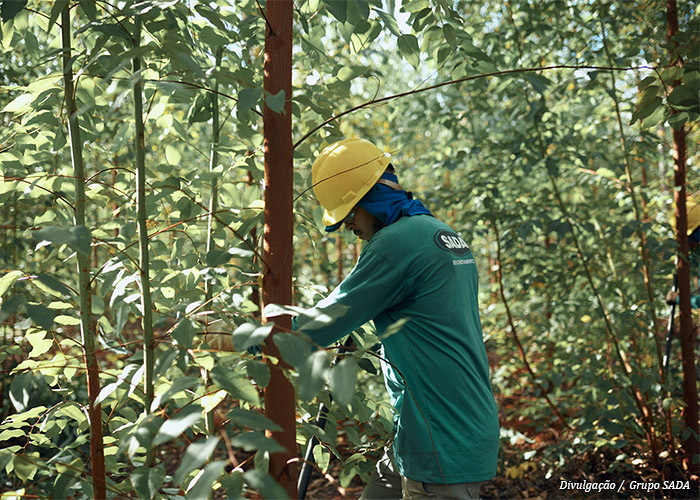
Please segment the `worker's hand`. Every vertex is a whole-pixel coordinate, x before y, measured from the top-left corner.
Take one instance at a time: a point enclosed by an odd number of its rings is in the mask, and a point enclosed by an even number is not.
[[[672,305],[677,304],[678,293],[676,291],[672,290],[670,291],[669,291],[666,297],[666,301],[668,305]]]

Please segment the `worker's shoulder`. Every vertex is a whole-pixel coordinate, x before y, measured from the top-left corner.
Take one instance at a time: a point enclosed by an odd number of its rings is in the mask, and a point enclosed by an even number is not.
[[[416,247],[420,247],[432,242],[437,234],[441,231],[446,231],[453,232],[448,225],[429,215],[414,215],[416,216],[403,217],[394,223],[384,228],[377,233],[371,241],[372,245],[375,249],[386,249],[394,252],[402,250],[416,249]]]

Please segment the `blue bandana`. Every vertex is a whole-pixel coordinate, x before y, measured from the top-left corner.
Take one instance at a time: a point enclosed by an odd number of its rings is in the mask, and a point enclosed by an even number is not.
[[[700,243],[700,227],[699,227],[693,231],[689,237],[689,242],[692,243]]]
[[[411,193],[401,190],[396,190],[384,184],[375,184],[365,196],[359,201],[357,205],[363,208],[387,226],[393,223],[403,216],[410,216],[423,214],[432,215],[430,211],[418,200],[414,200]],[[395,174],[385,173],[380,177],[398,184],[398,179]],[[342,221],[332,226],[326,226],[325,231],[330,232],[339,229],[342,225]]]

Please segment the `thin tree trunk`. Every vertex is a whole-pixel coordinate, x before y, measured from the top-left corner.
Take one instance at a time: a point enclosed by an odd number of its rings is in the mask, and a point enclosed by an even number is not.
[[[661,341],[661,332],[654,302],[655,294],[652,281],[652,263],[647,246],[646,235],[642,229],[644,220],[643,208],[640,204],[632,175],[632,170],[629,150],[625,136],[621,111],[617,94],[615,72],[611,71],[612,86],[609,91],[614,103],[624,162],[627,185],[632,203],[636,220],[638,224],[637,235],[640,242],[640,256],[643,266],[642,270],[648,300],[647,305],[651,316],[654,333],[653,337],[655,341],[659,376],[660,380],[664,383],[663,357]],[[605,27],[601,19],[601,31],[604,50],[609,62],[612,63],[613,59],[608,46]]]
[[[337,278],[336,285],[342,282],[344,277],[343,260],[343,242],[339,233],[336,237],[337,257],[337,271],[336,276]]]
[[[606,306],[594,282],[590,264],[581,244],[577,229],[559,190],[556,176],[548,172],[548,176],[554,193],[555,199],[564,219],[569,227],[573,242],[585,272],[586,279],[595,297],[606,326],[606,331],[621,367],[629,377],[633,370],[619,341]],[[645,432],[652,456],[653,466],[658,467],[659,453],[657,449],[656,434],[653,423],[652,415],[648,402],[639,387],[631,384],[628,389],[634,400],[639,411],[641,424]],[[535,120],[533,126],[542,159],[547,159],[548,153],[539,126],[539,122]],[[510,2],[505,3],[510,20],[516,35],[516,43],[521,59],[524,54],[521,41],[513,15]],[[529,98],[525,100],[530,103]]]
[[[561,211],[564,219],[569,227],[573,242],[584,269],[587,281],[595,297],[604,320],[609,338],[622,368],[628,376],[634,371],[630,364],[618,338],[609,315],[608,311],[594,282],[590,264],[581,244],[577,229],[561,194],[558,185],[556,176],[549,172],[547,174],[551,184],[557,204]],[[659,453],[657,449],[656,436],[652,414],[647,400],[639,388],[631,384],[628,388],[638,408],[640,415],[641,424],[645,432],[652,456],[652,462],[656,468],[659,463]],[[516,36],[516,42],[520,57],[524,57],[522,42],[514,19],[510,2],[506,2],[505,5]],[[547,149],[540,128],[539,123],[536,119],[533,124],[542,159],[546,160],[548,156]],[[530,100],[526,96],[526,100],[530,105]]]
[[[96,325],[91,309],[90,264],[90,255],[77,252],[80,308],[81,334],[87,371],[88,399],[88,411],[90,423],[90,455],[93,484],[93,498],[98,499],[106,499],[106,480],[101,405],[94,402],[100,392],[99,369],[95,350],[96,336]],[[66,108],[68,112],[68,123],[72,163],[74,171],[76,200],[75,205],[75,226],[86,226],[85,208],[86,204],[85,183],[85,176],[79,125],[75,96],[71,57],[70,9],[67,4],[61,12],[62,24],[63,71]]]
[[[206,249],[207,255],[217,247],[214,239],[215,223],[215,214],[218,209],[218,187],[219,179],[215,179],[214,172],[219,162],[219,156],[218,152],[220,139],[219,107],[218,98],[218,81],[215,76],[213,87],[213,91],[210,95],[211,101],[212,125],[212,139],[210,157],[209,172],[211,176],[210,185],[210,197]],[[213,295],[211,281],[205,282],[205,300],[208,310],[213,311],[211,302]],[[206,431],[211,435],[215,433],[214,424],[214,416],[213,412],[207,412],[205,419]],[[216,52],[215,71],[220,67],[223,53],[223,47],[218,47]],[[205,333],[209,331],[210,314],[205,315]],[[208,373],[203,369],[204,373],[204,382],[207,383]]]
[[[679,254],[677,271],[680,315],[680,334],[683,376],[683,391],[685,406],[683,413],[685,424],[689,432],[687,437],[683,442],[683,468],[696,477],[700,474],[700,464],[696,461],[700,453],[698,438],[699,429],[698,418],[698,397],[694,349],[696,338],[692,322],[689,252],[687,209],[686,202],[686,173],[687,151],[685,124],[673,130],[673,143],[676,220],[676,236]],[[672,49],[676,47],[673,38],[678,32],[678,20],[676,0],[667,0],[667,33]],[[672,50],[670,63],[682,66],[682,61]],[[681,82],[674,82],[673,87],[677,86]],[[674,115],[676,110],[671,110]]]
[[[207,254],[216,247],[214,239],[215,221],[215,214],[218,209],[218,186],[219,180],[214,177],[214,172],[219,162],[219,155],[218,151],[220,139],[220,127],[218,97],[218,80],[214,79],[213,90],[210,95],[211,101],[212,125],[212,139],[210,157],[209,171],[211,176],[210,187],[210,197],[208,223],[207,242],[206,248]],[[215,69],[219,68],[222,60],[223,48],[219,46],[216,53]],[[209,281],[205,286],[205,294],[207,303],[212,297],[212,291]],[[207,318],[206,323],[210,323]]]
[[[497,271],[496,275],[501,298],[505,308],[509,325],[519,353],[523,363],[530,376],[533,383],[539,387],[542,396],[565,430],[573,430],[569,425],[556,406],[554,405],[549,396],[549,389],[537,382],[537,376],[528,360],[513,319],[505,292],[503,280],[500,236],[497,223],[494,220],[493,226],[497,247],[497,254],[496,261]]]
[[[152,308],[149,277],[149,250],[147,224],[145,173],[145,137],[143,115],[142,86],[140,58],[137,54],[133,60],[133,68],[135,79],[133,92],[134,102],[136,178],[137,211],[139,242],[139,255],[142,316],[145,373],[144,378],[145,411],[150,413],[154,395],[154,340],[152,324]],[[141,17],[137,15],[134,20],[134,46],[137,50],[140,46],[141,32]],[[148,447],[146,465],[152,467],[155,454],[154,447]]]
[[[265,167],[265,202],[263,291],[262,296],[263,305],[274,303],[281,304],[291,304],[292,299],[293,227],[293,150],[291,129],[292,59],[292,34],[293,2],[289,0],[268,0],[266,10],[266,31],[264,61],[264,88],[266,95],[275,95],[284,90],[285,104],[283,113],[276,113],[266,105],[263,112]],[[270,458],[270,473],[292,498],[297,498],[296,471],[289,462],[297,458],[295,420],[295,393],[292,385],[283,372],[283,367],[279,364],[271,367],[271,379],[264,392],[265,415],[280,426],[282,431],[269,433],[285,448],[284,452],[272,454]],[[280,359],[279,352],[270,336],[266,341],[264,353]],[[290,317],[276,318],[276,331],[291,329]]]

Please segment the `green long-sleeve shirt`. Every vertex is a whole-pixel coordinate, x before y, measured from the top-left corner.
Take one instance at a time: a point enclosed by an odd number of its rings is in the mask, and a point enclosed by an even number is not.
[[[382,370],[392,403],[397,412],[394,447],[396,465],[403,475],[413,480],[431,483],[455,483],[485,481],[496,474],[499,433],[497,410],[489,380],[489,371],[477,303],[478,282],[476,266],[470,248],[450,227],[426,214],[403,218],[376,233],[364,248],[356,265],[350,273],[330,295],[315,306],[313,314],[329,311],[338,303],[349,309],[330,324],[308,328],[300,316],[297,326],[320,345],[327,346],[372,319],[380,337],[387,327],[404,318],[408,321],[399,332],[384,339]]]

